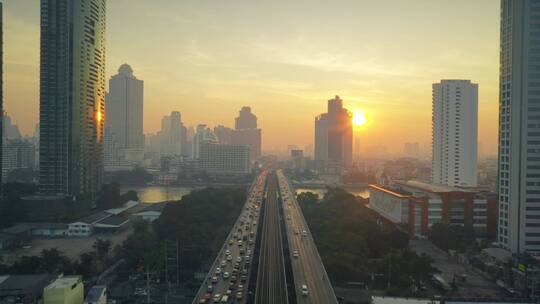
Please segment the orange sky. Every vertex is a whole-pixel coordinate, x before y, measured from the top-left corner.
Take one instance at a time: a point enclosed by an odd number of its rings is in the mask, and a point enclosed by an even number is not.
[[[186,0],[109,0],[108,4],[107,37],[107,76],[113,75],[121,63],[128,62],[133,68],[136,76],[145,81],[145,132],[154,132],[159,128],[161,117],[172,110],[179,110],[188,126],[199,123],[232,125],[241,106],[250,104],[263,129],[263,150],[295,144],[302,147],[313,142],[313,121],[315,116],[325,110],[327,99],[339,94],[350,109],[361,108],[368,117],[368,125],[361,130],[362,146],[385,145],[391,153],[401,151],[405,142],[429,143],[431,134],[431,84],[442,79],[469,79],[479,84],[479,140],[485,153],[496,153],[498,105],[498,54],[499,2],[492,0],[418,0],[268,1],[261,3],[245,0],[232,1]],[[25,133],[31,133],[39,117],[39,0],[8,0],[4,2],[5,84],[5,108]]]

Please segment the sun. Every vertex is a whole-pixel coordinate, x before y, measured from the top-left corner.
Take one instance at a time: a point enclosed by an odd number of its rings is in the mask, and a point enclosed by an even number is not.
[[[355,111],[353,114],[352,122],[354,126],[358,127],[363,126],[367,123],[365,115],[361,112],[359,111]]]

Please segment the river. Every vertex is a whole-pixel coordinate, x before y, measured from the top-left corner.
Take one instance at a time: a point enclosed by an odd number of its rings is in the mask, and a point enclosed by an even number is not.
[[[136,191],[141,202],[146,203],[155,203],[165,201],[173,201],[180,200],[184,195],[189,194],[192,190],[197,189],[201,189],[196,187],[176,187],[154,186],[146,186],[148,187],[130,188],[129,187],[121,189],[123,193],[124,192],[130,190],[134,190]],[[324,195],[326,189],[315,189],[299,188],[295,190],[297,194],[304,192],[312,192],[317,194],[321,199]],[[369,192],[367,188],[363,189],[348,189],[349,192],[355,195],[365,198],[369,198]]]

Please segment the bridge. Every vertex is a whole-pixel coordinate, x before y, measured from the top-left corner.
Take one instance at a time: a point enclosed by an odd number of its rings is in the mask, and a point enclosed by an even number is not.
[[[192,303],[285,304],[308,303],[337,304],[336,298],[315,244],[297,201],[293,188],[281,170],[272,172],[266,171],[260,174],[252,184],[242,211],[224,243]]]

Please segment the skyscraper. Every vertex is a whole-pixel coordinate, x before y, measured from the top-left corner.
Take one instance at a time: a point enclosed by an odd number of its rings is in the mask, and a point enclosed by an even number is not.
[[[335,98],[328,100],[327,113],[323,113],[315,118],[315,159],[319,167],[332,166],[339,166],[344,167],[352,165],[353,138],[352,117],[352,113],[343,107],[343,102],[337,95]]]
[[[251,112],[251,108],[249,106],[245,106],[243,107],[242,107],[237,118],[235,118],[235,129],[256,129],[257,127],[257,117]]]
[[[109,81],[109,92],[106,96],[105,105],[105,124],[106,132],[110,134],[116,142],[115,146],[118,151],[112,151],[121,158],[119,161],[127,161],[128,155],[132,157],[138,155],[137,159],[143,160],[144,152],[143,113],[143,81],[136,78],[133,74],[132,68],[128,64],[124,64],[119,67],[117,75],[113,75]],[[111,151],[110,147],[106,147],[106,151]],[[108,154],[105,158],[109,158]]]
[[[470,82],[470,80],[443,80],[432,85],[432,183],[452,186],[477,186],[477,144],[478,122],[478,85]]]
[[[499,129],[499,225],[498,242],[514,253],[540,250],[540,47],[540,2],[531,0],[501,0],[500,47],[500,78]]]
[[[251,107],[244,106],[239,112],[239,116],[235,118],[235,129],[231,134],[231,143],[237,145],[248,145],[250,148],[250,156],[251,160],[257,160],[261,155],[261,144],[262,140],[261,129],[257,127],[257,118],[251,111]]]
[[[0,172],[3,172],[2,166],[3,158],[3,140],[4,142],[3,133],[3,117],[4,113],[3,106],[3,4],[4,3],[0,2]],[[0,194],[4,193],[3,192],[2,184],[3,182],[2,178],[0,175]]]
[[[103,163],[103,122],[105,88],[105,0],[41,0],[40,93],[40,191],[47,194],[70,195],[88,194],[92,195],[100,189],[102,181]]]

